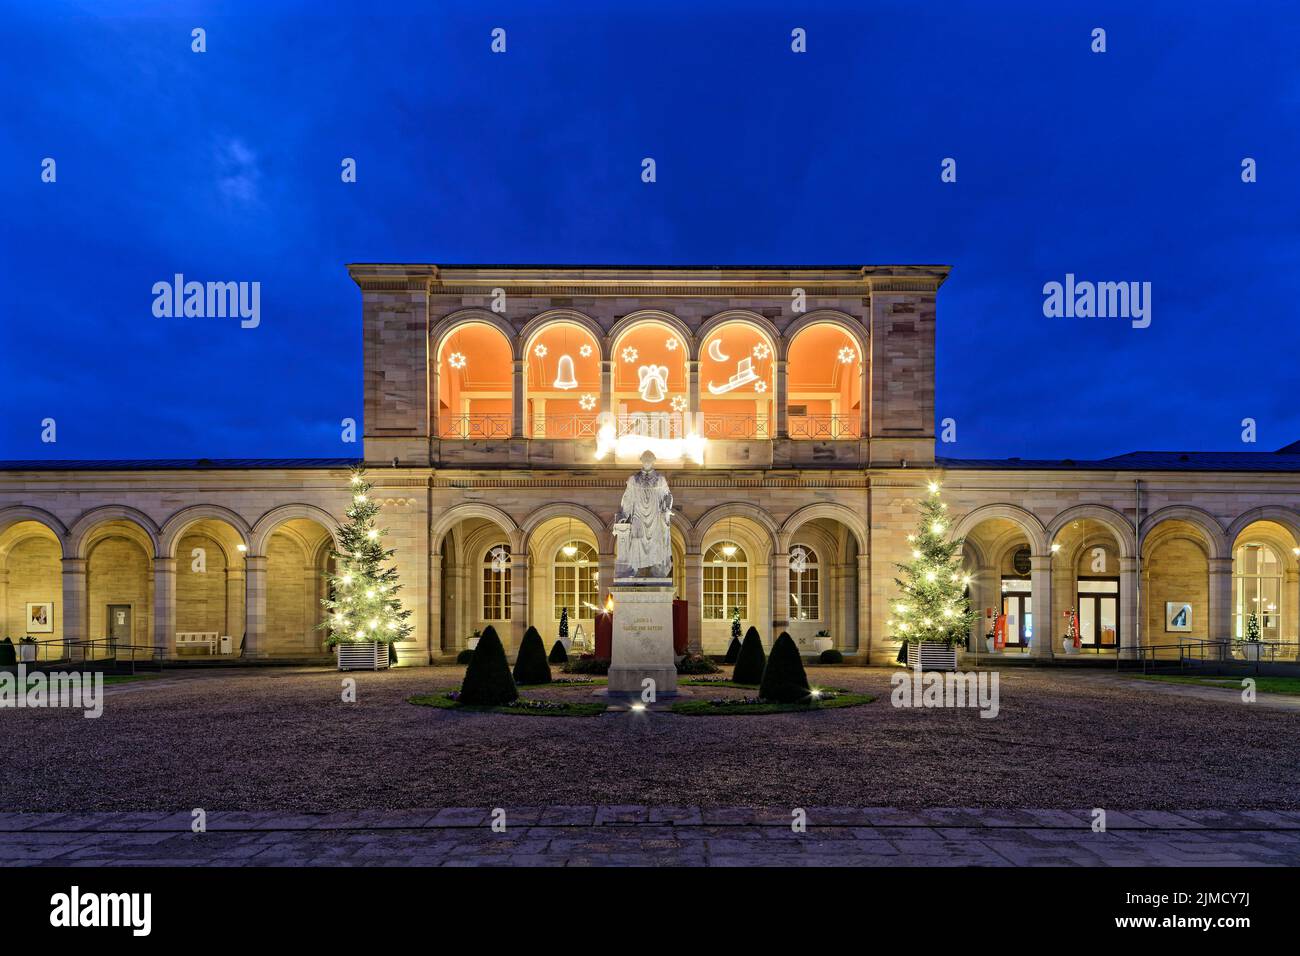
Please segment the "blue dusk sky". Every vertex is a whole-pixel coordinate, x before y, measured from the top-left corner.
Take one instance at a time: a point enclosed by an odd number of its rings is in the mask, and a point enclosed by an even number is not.
[[[953,457],[1101,457],[1136,449],[1271,450],[1300,438],[1297,305],[1300,291],[1300,12],[1293,2],[1177,3],[844,2],[452,3],[61,3],[3,3],[0,187],[3,191],[0,458],[327,457],[360,453],[340,440],[340,419],[362,417],[360,294],[345,271],[346,262],[701,264],[951,264],[938,300],[937,417],[957,420],[957,441],[938,450]],[[154,318],[152,287],[179,272],[192,279],[261,282],[261,326],[242,330],[236,320]],[[1138,330],[1126,319],[1045,318],[1043,286],[1070,273],[1082,280],[1151,282],[1151,326]],[[357,158],[358,182],[340,182],[341,158]],[[1241,420],[1258,421],[1258,445],[1241,444]],[[207,53],[191,53],[191,28],[207,30]],[[641,159],[656,158],[658,182],[641,182]],[[957,183],[940,182],[943,158],[957,159]],[[507,30],[507,53],[489,51],[494,27]],[[790,52],[793,28],[807,30],[807,53]],[[1258,182],[1242,183],[1242,158],[1257,160]],[[41,443],[41,421],[57,421],[57,444]],[[1106,53],[1090,52],[1093,28],[1106,29]],[[56,183],[41,182],[44,158],[56,159]]]

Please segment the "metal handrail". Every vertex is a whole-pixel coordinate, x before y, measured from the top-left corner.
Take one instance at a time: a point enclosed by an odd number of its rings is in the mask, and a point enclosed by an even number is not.
[[[532,434],[534,438],[557,439],[592,438],[597,435],[597,417],[595,412],[557,415],[534,415]]]
[[[440,415],[438,425],[439,436],[444,439],[464,439],[511,438],[513,423],[513,416],[508,414],[488,413],[475,413],[460,415]]]
[[[727,440],[750,440],[771,438],[769,418],[752,415],[704,413],[703,418],[703,433],[705,438]]]
[[[57,657],[46,657],[43,662],[38,654],[34,664],[71,663],[90,663],[110,661],[117,663],[129,663],[133,674],[138,661],[161,661],[163,650],[152,644],[141,644],[125,643],[106,638],[80,640],[53,639],[35,642],[39,646],[55,646],[63,650]],[[95,650],[102,647],[108,652],[100,655]],[[129,652],[124,657],[123,651]]]

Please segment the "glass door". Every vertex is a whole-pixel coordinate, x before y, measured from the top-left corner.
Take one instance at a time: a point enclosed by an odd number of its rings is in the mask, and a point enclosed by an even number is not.
[[[1116,650],[1119,644],[1118,621],[1118,599],[1119,583],[1117,579],[1079,579],[1078,584],[1078,607],[1080,643],[1081,647],[1096,650]]]
[[[1032,598],[1029,580],[1003,578],[1002,583],[1003,598],[1002,611],[1006,617],[1005,630],[1007,648],[1026,648],[1030,646],[1033,634],[1033,615]]]

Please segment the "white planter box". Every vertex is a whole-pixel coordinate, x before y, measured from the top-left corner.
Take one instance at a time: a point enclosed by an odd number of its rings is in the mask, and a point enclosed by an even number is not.
[[[1063,641],[1064,653],[1067,655],[1079,655],[1081,648],[1075,646],[1073,640],[1069,638],[1065,638]]]
[[[480,639],[479,637],[469,637],[466,642],[466,649],[472,651],[476,649]]]
[[[911,643],[907,645],[907,659],[909,667],[915,668],[919,657],[921,669],[933,671],[957,671],[957,654],[956,647],[951,645],[931,642],[922,642],[921,644]]]
[[[368,641],[366,642],[347,642],[336,645],[338,665],[339,670],[365,669],[370,670],[386,669],[389,665],[389,644],[381,642]]]
[[[824,651],[833,649],[833,639],[830,637],[813,637],[813,651],[820,655]]]
[[[1245,660],[1250,661],[1259,661],[1261,658],[1261,652],[1264,646],[1262,642],[1257,642],[1245,641],[1240,646]]]
[[[34,662],[36,659],[37,646],[29,644],[20,644],[17,646],[18,652],[18,660],[21,662]]]

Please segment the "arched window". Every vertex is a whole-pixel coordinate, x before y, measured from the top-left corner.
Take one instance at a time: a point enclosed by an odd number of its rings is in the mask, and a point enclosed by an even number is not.
[[[482,619],[486,621],[509,621],[511,616],[510,595],[511,589],[510,544],[502,542],[491,546],[485,553],[482,566]]]
[[[705,554],[703,568],[703,620],[730,620],[733,608],[738,608],[741,619],[748,619],[747,591],[748,579],[747,557],[742,547],[731,541],[722,541],[711,546]]]
[[[1239,641],[1248,636],[1250,614],[1257,615],[1261,638],[1265,640],[1278,640],[1280,628],[1282,583],[1283,578],[1282,563],[1276,551],[1267,544],[1256,542],[1242,545],[1235,550],[1233,567],[1234,573],[1235,611],[1234,634]]]
[[[790,343],[787,356],[787,425],[790,438],[799,440],[855,439],[859,436],[862,416],[862,382],[867,357],[862,355],[858,342],[843,327],[831,322],[818,322],[799,331]]]
[[[570,618],[591,617],[597,604],[599,571],[598,558],[594,548],[580,541],[569,541],[556,552],[554,567],[553,616],[555,620],[560,620],[563,608],[568,608]]]
[[[595,437],[601,391],[601,360],[600,343],[582,325],[569,321],[554,321],[544,326],[528,339],[525,356],[528,433],[534,438],[569,439]]]
[[[774,349],[771,341],[761,328],[741,319],[720,324],[702,340],[699,365],[700,399],[704,435],[708,438],[746,440],[773,437],[772,419],[775,385],[773,377]]]
[[[484,322],[470,322],[457,327],[440,342],[438,353],[438,434],[443,439],[474,439],[509,438],[512,432],[513,410],[513,358],[510,344],[500,330]]]
[[[811,621],[820,619],[819,580],[818,558],[815,550],[805,545],[795,545],[790,551],[789,584],[790,607],[789,612],[791,621]]]

